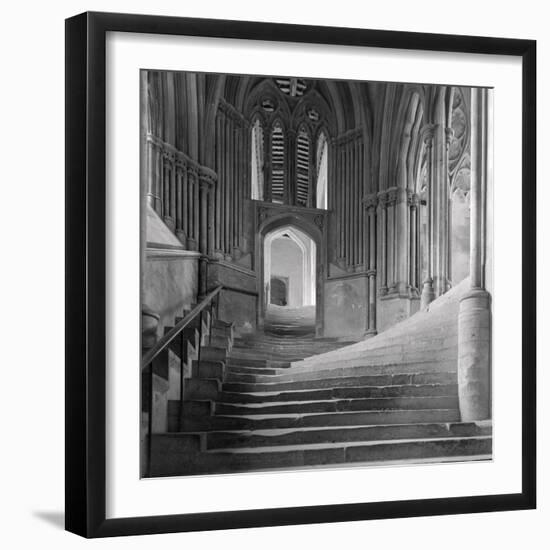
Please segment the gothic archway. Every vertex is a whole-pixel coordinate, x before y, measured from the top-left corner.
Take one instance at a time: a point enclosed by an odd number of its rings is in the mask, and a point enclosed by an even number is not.
[[[268,283],[272,274],[266,266],[269,261],[266,255],[266,244],[268,250],[273,240],[279,236],[286,235],[301,248],[305,258],[303,271],[304,277],[304,303],[315,307],[315,334],[320,337],[323,332],[323,292],[325,259],[324,254],[324,241],[323,234],[318,226],[296,213],[283,213],[261,221],[257,232],[256,253],[257,262],[256,267],[259,296],[257,311],[257,324],[260,329],[265,327],[266,307],[269,297]]]

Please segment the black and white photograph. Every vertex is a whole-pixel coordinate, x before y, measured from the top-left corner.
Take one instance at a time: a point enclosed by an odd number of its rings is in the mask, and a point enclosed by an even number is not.
[[[146,69],[140,70],[140,169],[141,245],[141,476],[145,478],[309,469],[393,466],[493,460],[492,327],[493,295],[493,89],[444,84],[319,79],[298,76],[227,74]]]

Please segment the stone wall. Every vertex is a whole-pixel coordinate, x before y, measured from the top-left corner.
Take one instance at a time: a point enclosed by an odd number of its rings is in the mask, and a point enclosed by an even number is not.
[[[198,289],[198,259],[200,255],[196,252],[184,250],[180,242],[168,228],[153,209],[147,205],[146,212],[146,247],[143,261],[142,278],[142,306],[146,306],[160,317],[157,336],[161,336],[165,326],[173,325],[175,317],[181,315],[184,308],[188,309],[196,301]]]
[[[324,315],[324,335],[331,337],[359,337],[364,335],[367,329],[367,309],[368,281],[366,275],[361,274],[334,279],[327,280],[324,285],[325,292]]]
[[[257,293],[257,278],[254,272],[241,266],[220,260],[211,260],[208,266],[208,288],[212,289],[220,285],[225,287],[219,297],[219,318],[234,323],[234,329],[237,334],[251,332],[256,329],[258,292]]]
[[[183,309],[190,309],[190,306],[196,302],[198,283],[198,253],[174,249],[147,248],[146,253],[146,259],[143,271],[144,282],[143,289],[143,303],[160,316],[158,336],[161,336],[165,326],[173,325],[176,316],[181,316]]]

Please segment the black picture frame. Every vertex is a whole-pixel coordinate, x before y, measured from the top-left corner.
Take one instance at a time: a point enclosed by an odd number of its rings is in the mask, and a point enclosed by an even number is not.
[[[87,537],[97,537],[330,522],[528,509],[536,507],[536,127],[536,41],[526,40],[249,22],[89,12],[66,19],[66,399],[66,530]],[[106,202],[105,151],[106,33],[110,31],[308,43],[515,56],[522,60],[522,199],[523,209],[522,276],[522,489],[520,493],[451,498],[301,507],[106,519],[106,412]]]

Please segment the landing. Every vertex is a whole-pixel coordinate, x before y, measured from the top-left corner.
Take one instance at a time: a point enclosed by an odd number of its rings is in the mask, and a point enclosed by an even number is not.
[[[266,333],[295,336],[315,333],[315,306],[305,306],[296,308],[285,306],[281,306],[270,304],[267,308],[264,329]]]

